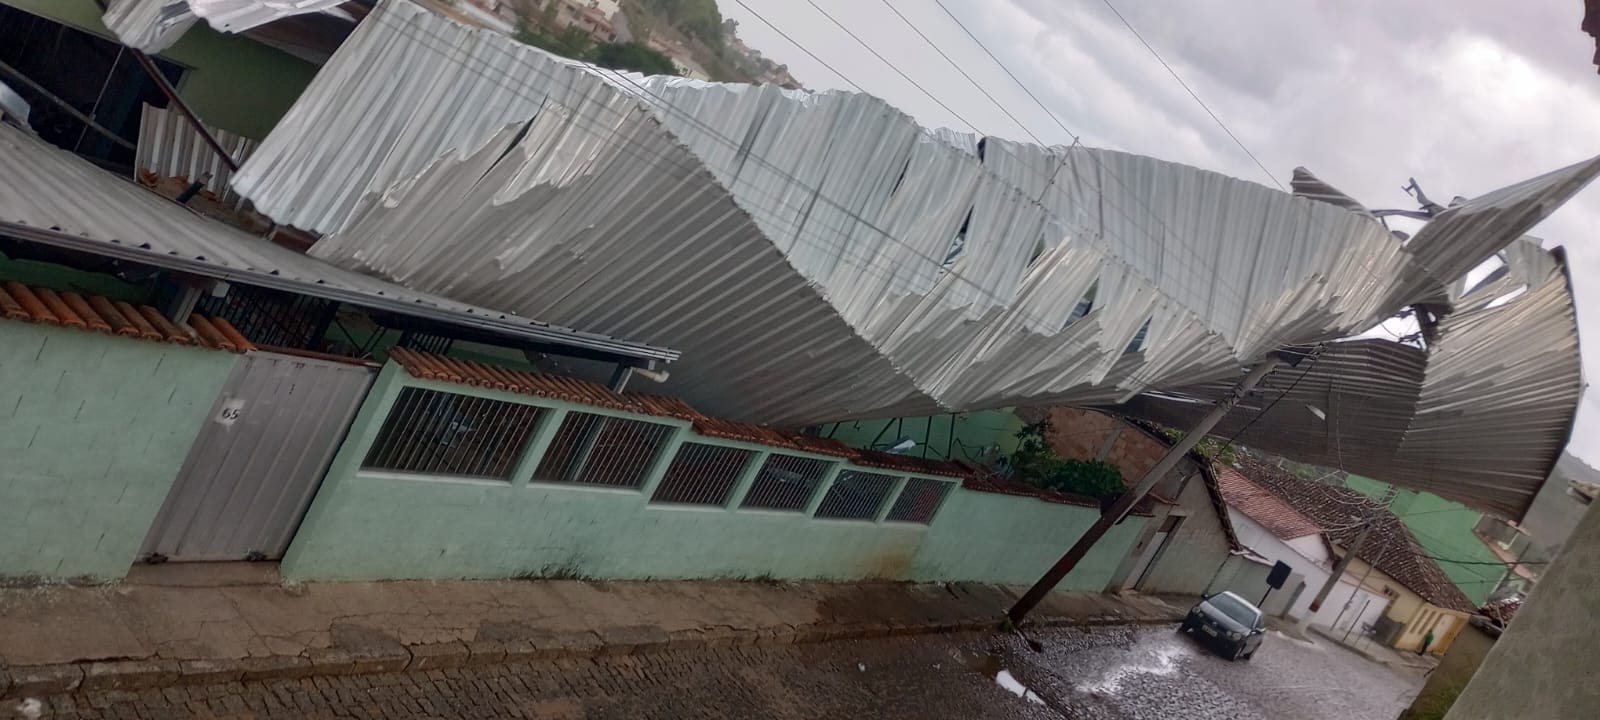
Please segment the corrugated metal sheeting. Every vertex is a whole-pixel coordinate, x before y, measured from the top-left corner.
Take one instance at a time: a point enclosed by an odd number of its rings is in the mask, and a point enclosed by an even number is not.
[[[1305,369],[1287,369],[1272,375],[1249,401],[1217,427],[1215,434],[1302,461],[1339,468],[1430,492],[1519,519],[1564,447],[1582,389],[1575,313],[1564,268],[1534,243],[1516,243],[1506,254],[1512,260],[1502,278],[1485,282],[1463,297],[1458,311],[1441,320],[1438,338],[1428,352],[1382,339],[1334,343]],[[1146,395],[1113,409],[1177,426],[1191,423],[1209,408],[1186,400],[1214,400],[1226,392],[1229,384],[1220,382],[1174,391],[1181,399]]]
[[[279,19],[304,14],[332,10],[346,0],[110,0],[101,20],[124,44],[149,53],[155,53],[167,49],[199,19],[203,18],[215,29],[222,32],[239,33]]]
[[[1145,389],[1227,377],[1268,349],[1359,332],[1409,302],[1440,294],[1460,267],[1476,266],[1600,170],[1592,161],[1452,210],[1403,246],[1370,217],[1209,172],[1130,154],[1080,148],[1053,148],[928,132],[876,97],[850,93],[809,93],[617,74],[555,58],[499,35],[468,28],[405,2],[389,2],[357,29],[235,180],[235,187],[280,222],[332,233],[311,251],[331,261],[472,302],[559,318],[564,323],[678,344],[687,354],[674,373],[674,389],[715,413],[779,423],[1050,401],[1113,402]]]
[[[135,160],[135,171],[151,173],[159,178],[181,178],[191,182],[204,179],[204,188],[210,191],[223,203],[236,208],[243,202],[228,183],[232,172],[201,135],[178,113],[143,104],[140,131]],[[258,142],[231,132],[207,126],[212,136],[236,162],[242,162],[253,153]]]
[[[1198,169],[1134,155],[1079,147],[1051,148],[925,129],[877,97],[843,92],[811,93],[628,75],[574,63],[393,0],[360,25],[234,180],[234,187],[278,221],[329,234],[311,252],[338,264],[467,301],[680,347],[686,359],[673,369],[672,389],[713,414],[783,424],[1026,404],[1114,405],[1147,390],[1228,381],[1267,350],[1354,335],[1412,302],[1448,302],[1453,283],[1541,220],[1600,172],[1596,158],[1452,207],[1403,244],[1368,215]],[[1369,378],[1403,398],[1416,396],[1425,359],[1393,346],[1372,362],[1413,372]],[[1426,424],[1405,413],[1378,442],[1402,444]],[[1478,357],[1450,377],[1506,374]],[[1376,373],[1365,361],[1351,361],[1354,378]]]
[[[360,307],[425,318],[473,330],[630,358],[669,361],[677,357],[677,351],[573,330],[408,289],[388,281],[345,270],[201,216],[10,125],[0,124],[0,234],[143,264],[350,303]]]

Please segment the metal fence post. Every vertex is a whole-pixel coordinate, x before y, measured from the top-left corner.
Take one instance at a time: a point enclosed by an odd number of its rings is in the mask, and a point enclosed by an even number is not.
[[[766,450],[755,450],[747,460],[747,465],[742,471],[740,476],[730,494],[725,508],[730,511],[736,510],[740,505],[753,486],[762,468],[772,453]]]
[[[511,484],[518,487],[527,485],[532,479],[539,465],[568,413],[567,408],[539,406],[545,409],[544,416],[530,438],[511,476]]]
[[[689,427],[673,426],[673,432],[662,444],[658,451],[657,457],[653,460],[640,485],[639,490],[647,500],[653,495],[657,486],[664,477],[672,462],[683,445],[692,434]]]
[[[804,516],[813,517],[840,473],[844,468],[845,463],[842,459],[832,463],[828,471],[819,482],[808,501],[804,509]]]
[[[894,487],[886,495],[881,507],[878,511],[874,518],[874,522],[880,524],[884,522],[892,509],[898,501],[900,496],[908,485],[910,480],[909,476],[899,476]]]

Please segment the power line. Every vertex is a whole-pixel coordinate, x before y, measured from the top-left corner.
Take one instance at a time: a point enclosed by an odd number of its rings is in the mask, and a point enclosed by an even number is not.
[[[1026,134],[1042,146],[1048,144],[1035,134],[1021,121],[1016,117],[998,100],[994,97],[963,68],[960,64],[955,62],[951,57],[887,0],[878,1],[893,13],[908,27],[920,37],[975,88],[982,94]]]
[[[972,123],[951,108],[904,72],[897,66],[886,58],[813,0],[806,0],[810,5],[836,26],[914,87],[964,124],[976,134],[984,134]],[[768,22],[758,14],[756,16],[764,22]],[[745,4],[740,1],[741,7]]]
[[[1196,103],[1200,105],[1211,118],[1280,190],[1288,191],[1245,144],[1239,139],[1223,121],[1200,97],[1167,62],[1160,54],[1122,14],[1110,0],[1101,0],[1117,18],[1140,42],[1184,89]]]
[[[812,52],[746,4],[743,0],[734,0],[737,4],[760,20],[778,34],[804,52],[814,60],[861,92],[866,93],[864,89],[831,65]]]

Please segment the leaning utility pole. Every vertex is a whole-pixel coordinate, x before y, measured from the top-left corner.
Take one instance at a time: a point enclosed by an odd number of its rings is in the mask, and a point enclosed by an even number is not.
[[[1361,549],[1372,529],[1377,523],[1378,515],[1367,520],[1344,556],[1337,562],[1328,579],[1313,600],[1309,607],[1310,613],[1316,613],[1337,584],[1351,562]],[[1396,488],[1391,484],[1380,502],[1386,509],[1394,496]]]
[[[1172,470],[1186,453],[1202,440],[1244,396],[1272,371],[1287,361],[1274,353],[1261,360],[1249,372],[1215,407],[1181,438],[1173,444],[1162,458],[1108,508],[1055,565],[1022,596],[1006,614],[1012,624],[1019,625],[1030,611],[1073,569],[1110,528],[1114,526]],[[1305,356],[1299,355],[1289,359],[1292,363]]]

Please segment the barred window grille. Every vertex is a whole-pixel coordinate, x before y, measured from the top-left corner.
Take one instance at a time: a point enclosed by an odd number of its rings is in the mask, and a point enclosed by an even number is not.
[[[675,428],[667,425],[580,412],[569,412],[536,469],[534,479],[540,481],[585,484],[626,488],[640,487],[662,447]]]
[[[295,349],[319,351],[325,349],[324,337],[338,310],[338,302],[274,290],[244,285],[234,285],[224,297],[202,295],[196,303],[195,311],[204,315],[224,318],[253,343]]]
[[[910,478],[887,516],[886,520],[929,524],[950,492],[953,483],[923,478]]]
[[[741,506],[747,508],[782,510],[801,510],[805,509],[820,482],[830,469],[831,463],[822,460],[774,453],[769,455]]]
[[[707,505],[724,505],[754,453],[747,450],[686,441],[679,449],[654,493],[650,502]]]
[[[403,389],[384,422],[362,465],[364,469],[409,473],[508,480],[543,410],[535,406],[427,389],[409,387]]]
[[[837,519],[874,520],[896,483],[896,476],[851,470],[845,470],[838,475],[815,513],[815,517]]]

